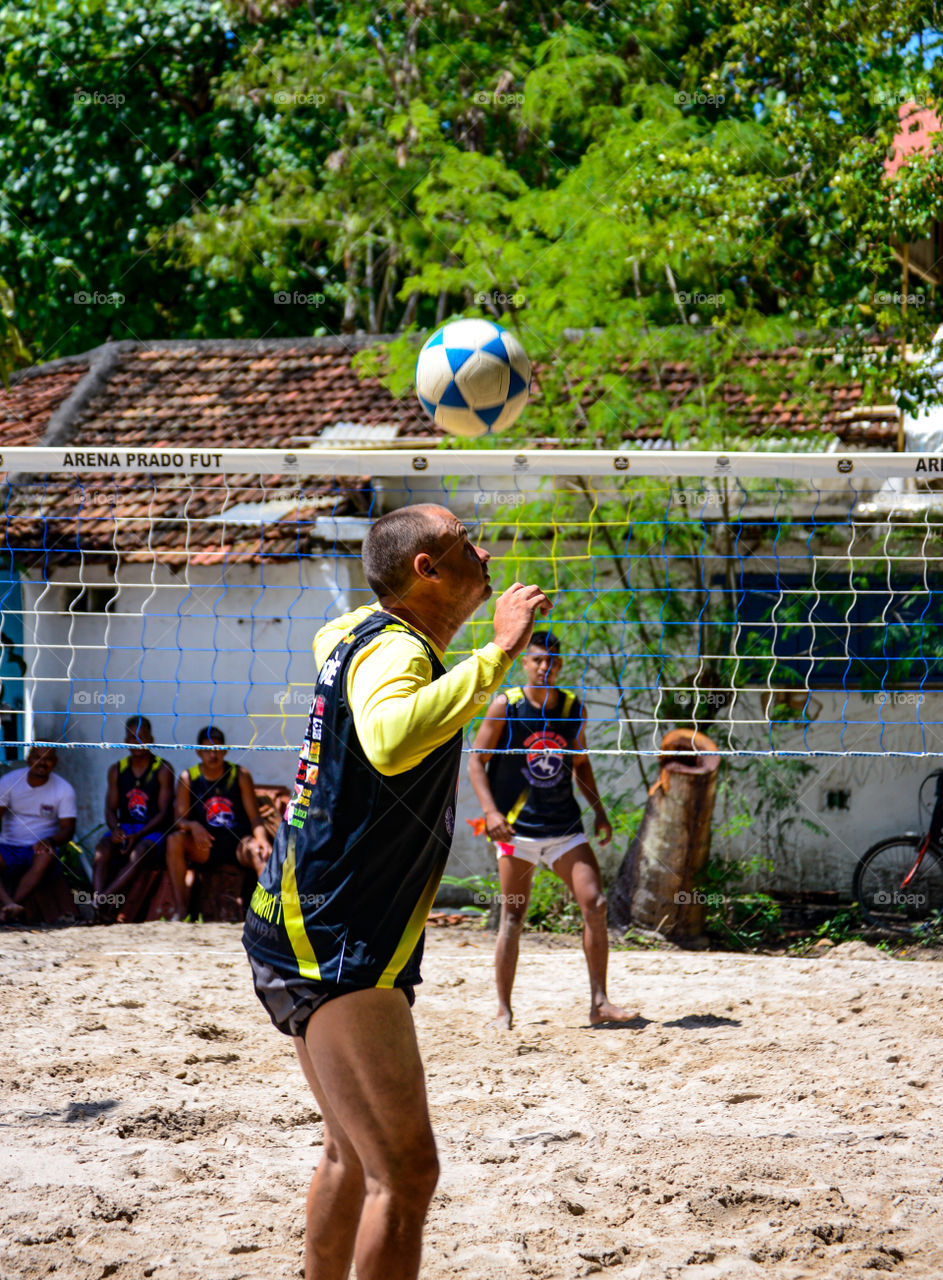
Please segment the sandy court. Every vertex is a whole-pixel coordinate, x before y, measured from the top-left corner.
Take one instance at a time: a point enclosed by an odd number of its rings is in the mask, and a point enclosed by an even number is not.
[[[528,936],[523,942],[514,1031],[493,1037],[483,1026],[492,1010],[490,937],[469,929],[429,930],[425,980],[415,1009],[443,1170],[427,1230],[423,1276],[429,1280],[604,1275],[636,1278],[869,1277],[879,1272],[938,1280],[943,1273],[943,1126],[940,1108],[943,1007],[937,962],[890,960],[856,942],[816,959],[634,951],[612,955],[610,993],[640,1006],[647,1021],[632,1029],[588,1029],[584,960],[574,940]],[[236,925],[153,925],[2,933],[3,1241],[0,1276],[190,1280],[287,1279],[300,1275],[304,1193],[322,1141],[319,1119],[286,1040],[273,1030],[252,993]]]

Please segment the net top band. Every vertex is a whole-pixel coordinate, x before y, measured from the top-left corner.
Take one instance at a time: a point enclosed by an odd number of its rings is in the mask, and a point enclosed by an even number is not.
[[[833,482],[847,480],[851,487],[892,478],[934,479],[943,477],[943,454],[863,451],[855,453],[710,452],[690,450],[642,450],[531,449],[524,451],[477,449],[308,450],[214,449],[195,447],[127,448],[108,445],[9,448],[0,453],[0,469],[9,473],[265,474],[309,476],[404,476],[420,474],[431,476],[583,475],[602,476],[774,478]]]

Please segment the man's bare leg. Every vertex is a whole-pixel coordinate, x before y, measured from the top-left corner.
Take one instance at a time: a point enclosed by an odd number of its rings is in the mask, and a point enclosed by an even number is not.
[[[190,891],[193,883],[192,875],[188,877],[188,861],[202,864],[208,861],[210,854],[209,848],[202,855],[197,849],[188,831],[176,831],[167,836],[166,863],[171,883],[175,908],[173,918],[181,921],[185,919],[189,908]]]
[[[363,1168],[350,1140],[333,1114],[320,1083],[303,1039],[295,1036],[294,1045],[303,1071],[321,1110],[324,1123],[323,1155],[311,1180],[306,1205],[305,1280],[347,1280],[353,1258],[356,1236],[365,1197],[365,1186]]]
[[[55,856],[51,847],[43,841],[35,846],[32,862],[17,884],[9,904],[5,905],[0,912],[0,918],[7,920],[17,919],[25,914],[24,902],[37,887],[52,864]]]
[[[591,989],[590,1023],[595,1024],[617,1021],[631,1021],[639,1016],[638,1012],[629,1012],[609,1001],[606,990],[609,943],[607,927],[607,907],[598,865],[589,844],[585,843],[558,858],[551,868],[567,885],[577,902],[583,918],[583,946],[587,964]]]
[[[94,853],[93,870],[93,898],[96,902],[104,894],[110,867],[113,850],[113,842],[111,836],[104,836],[97,846]]]
[[[13,900],[0,883],[0,922],[7,923],[18,919],[25,914],[24,908]]]
[[[408,1003],[402,991],[372,988],[349,993],[325,1004],[310,1018],[304,1043],[311,1063],[316,1063],[316,1078],[333,1124],[333,1138],[342,1144],[345,1138],[361,1164],[365,1196],[353,1247],[358,1280],[415,1280],[419,1273],[422,1229],[438,1175],[438,1164],[426,1101],[424,1075]],[[331,1239],[338,1229],[336,1220],[315,1207],[309,1216],[315,1232],[305,1248],[316,1269],[307,1271],[305,1280],[332,1280],[344,1272],[323,1269],[320,1259],[331,1257]],[[347,1163],[347,1195],[351,1194],[352,1174]]]
[[[17,914],[18,904],[14,903],[13,897],[7,892],[3,885],[2,880],[0,880],[0,921],[7,918],[5,914],[6,908],[13,908],[11,915]],[[0,857],[0,871],[7,871],[6,865]],[[19,914],[22,914],[22,908],[19,908]]]
[[[155,864],[146,864],[145,859],[159,847],[159,842],[146,839],[139,842],[133,850],[127,863],[109,884],[103,890],[105,895],[117,894],[131,883],[146,869]]]
[[[498,863],[501,892],[501,913],[495,952],[495,972],[498,1002],[498,1011],[491,1025],[501,1029],[510,1029],[513,1022],[511,995],[518,961],[520,937],[526,917],[534,868],[534,864],[517,857],[499,856]]]

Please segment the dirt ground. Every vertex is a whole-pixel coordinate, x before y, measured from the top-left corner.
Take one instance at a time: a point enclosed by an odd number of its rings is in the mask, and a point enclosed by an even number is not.
[[[527,936],[522,948],[513,1031],[495,1035],[484,1026],[492,1011],[490,937],[471,928],[429,930],[424,984],[415,1009],[443,1170],[427,1229],[423,1274],[428,1280],[608,1275],[636,1280],[903,1276],[943,1277],[943,1129],[940,1106],[943,1009],[938,962],[892,960],[860,943],[847,943],[816,959],[637,951],[612,955],[610,991],[644,1013],[631,1029],[589,1029],[583,956],[573,939]],[[288,1280],[301,1274],[304,1191],[319,1154],[322,1127],[287,1040],[275,1033],[253,995],[236,925],[159,924],[0,933],[2,1009],[2,1280],[42,1277],[184,1280]]]

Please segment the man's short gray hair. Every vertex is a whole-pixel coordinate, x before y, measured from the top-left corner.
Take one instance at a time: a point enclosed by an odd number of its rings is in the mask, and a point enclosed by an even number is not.
[[[433,514],[438,509],[428,503],[399,509],[382,516],[369,529],[362,547],[362,561],[367,582],[378,598],[391,597],[401,600],[406,594],[411,584],[415,557],[422,553],[435,554],[439,547],[441,529]]]

